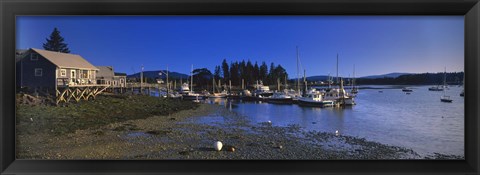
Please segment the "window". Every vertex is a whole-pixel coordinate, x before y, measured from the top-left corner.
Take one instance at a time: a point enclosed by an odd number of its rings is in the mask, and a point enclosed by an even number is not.
[[[88,78],[88,71],[86,70],[81,70],[81,76],[80,74],[81,77],[79,78]]]
[[[38,59],[38,54],[34,53],[31,53],[30,56],[30,60],[33,61],[37,61]]]
[[[60,76],[62,77],[66,77],[66,69],[60,69]]]
[[[35,68],[35,76],[39,77],[43,75],[43,69],[41,68]]]
[[[75,71],[76,70],[71,70],[71,78],[76,78]]]

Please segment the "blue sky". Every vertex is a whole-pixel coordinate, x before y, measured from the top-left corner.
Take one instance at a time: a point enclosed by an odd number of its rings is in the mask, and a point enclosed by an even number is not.
[[[301,64],[309,76],[335,74],[336,58],[338,52],[340,60],[339,69],[340,76],[352,76],[354,63],[357,77],[397,72],[421,73],[426,72],[442,72],[446,65],[448,72],[464,71],[464,16],[458,16],[18,16],[16,22],[16,47],[20,49],[33,48],[40,48],[55,26],[59,29],[72,53],[79,54],[95,65],[109,65],[114,67],[115,71],[131,74],[139,71],[142,63],[146,70],[166,69],[167,64],[170,70],[188,74],[192,64],[197,68],[208,68],[213,72],[215,66],[220,65],[222,60],[233,61],[247,60],[270,63],[281,64],[293,79],[296,75],[296,46],[299,47]]]

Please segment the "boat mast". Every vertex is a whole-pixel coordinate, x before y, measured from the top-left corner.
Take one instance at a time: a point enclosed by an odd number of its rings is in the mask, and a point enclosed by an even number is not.
[[[444,83],[443,88],[443,93],[444,91],[443,95],[445,96],[446,82],[446,68],[445,66],[444,75],[444,81],[443,85]]]
[[[193,63],[191,66],[191,81],[190,82],[191,86],[190,91],[193,92]]]
[[[306,71],[304,68],[304,79],[305,89],[304,93],[305,95],[308,91],[307,86],[306,74]]]
[[[355,63],[353,66],[353,76],[352,85],[352,89],[355,88]]]
[[[336,69],[336,81],[337,85],[339,82],[338,69],[339,59],[338,58],[338,54],[337,52],[337,56]]]
[[[297,56],[297,93],[300,94],[299,83],[300,85],[299,76],[300,76],[299,73],[299,55],[298,46],[296,46]]]

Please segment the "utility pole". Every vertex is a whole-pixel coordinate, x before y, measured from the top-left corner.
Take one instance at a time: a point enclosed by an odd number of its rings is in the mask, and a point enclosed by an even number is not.
[[[141,71],[140,78],[141,79],[140,84],[140,90],[142,94],[143,92],[142,93],[143,89],[143,75],[144,67],[142,63],[141,67]]]
[[[169,78],[168,65],[167,66],[166,73],[166,77],[167,85],[166,83],[167,87],[167,98],[169,94]]]
[[[191,83],[190,81],[191,85],[190,91],[193,92],[193,63],[191,66]]]

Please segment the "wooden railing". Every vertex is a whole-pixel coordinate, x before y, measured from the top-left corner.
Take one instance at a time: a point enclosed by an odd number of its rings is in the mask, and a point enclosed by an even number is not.
[[[95,80],[85,79],[75,78],[73,82],[72,83],[71,78],[57,78],[57,85],[58,87],[71,86],[89,86],[96,85],[96,84]]]

